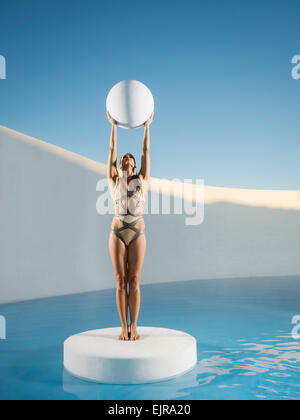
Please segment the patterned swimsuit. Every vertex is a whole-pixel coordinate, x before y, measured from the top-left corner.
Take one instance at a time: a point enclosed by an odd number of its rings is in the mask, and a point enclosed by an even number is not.
[[[139,220],[143,219],[143,216],[134,214],[139,208],[143,208],[145,202],[143,182],[139,177],[132,179],[129,183],[129,191],[126,184],[123,182],[118,181],[115,186],[114,195],[114,203],[119,205],[119,209],[125,213],[116,214],[117,218],[122,221],[123,226],[117,229],[111,229],[111,232],[121,239],[124,244],[128,246],[141,235],[145,233],[144,229],[138,229],[134,226]],[[129,203],[129,208],[127,208],[127,199],[130,198]]]

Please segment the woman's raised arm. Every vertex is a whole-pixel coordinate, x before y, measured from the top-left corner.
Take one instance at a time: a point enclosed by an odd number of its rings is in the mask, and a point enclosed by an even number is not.
[[[115,179],[118,175],[117,166],[117,126],[116,122],[110,115],[108,111],[107,110],[107,115],[110,123],[112,124],[110,140],[110,146],[108,159],[107,172],[107,178],[115,180]]]
[[[145,122],[144,127],[143,152],[142,150],[141,167],[139,174],[147,181],[148,181],[150,177],[150,136],[149,127],[152,122],[154,113],[153,112],[149,119]]]

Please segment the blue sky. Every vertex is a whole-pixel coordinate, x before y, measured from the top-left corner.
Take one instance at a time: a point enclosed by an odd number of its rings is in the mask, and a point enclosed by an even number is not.
[[[291,79],[292,57],[300,53],[300,1],[201,1],[153,0],[149,1],[51,0],[0,0],[0,55],[5,56],[7,64],[7,80],[0,80],[0,124],[36,137],[101,162],[107,163],[110,129],[105,108],[106,97],[111,87],[121,80],[136,79],[146,84],[152,92],[155,102],[155,115],[151,130],[151,176],[173,179],[203,178],[206,185],[266,189],[300,189],[300,80]],[[143,134],[143,129],[127,130],[118,128],[118,158],[125,152],[131,152],[136,156],[139,169]]]

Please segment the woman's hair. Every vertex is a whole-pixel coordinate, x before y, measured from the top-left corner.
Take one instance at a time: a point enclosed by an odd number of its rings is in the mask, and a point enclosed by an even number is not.
[[[120,159],[119,165],[120,167],[123,156],[127,154],[132,158],[133,158],[135,166],[134,165],[134,170],[136,167],[136,163],[135,159],[133,155],[129,153],[125,153]]]

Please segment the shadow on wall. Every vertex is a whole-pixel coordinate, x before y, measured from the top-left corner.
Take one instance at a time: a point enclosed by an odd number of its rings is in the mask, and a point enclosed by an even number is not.
[[[105,176],[105,166],[67,151],[9,130],[0,128],[0,215],[1,231],[0,254],[0,303],[112,288],[116,286],[108,248],[108,240],[113,214],[99,216],[96,210],[96,202],[100,194],[96,189],[97,182]],[[142,284],[213,278],[294,275],[300,274],[300,211],[247,206],[225,202],[205,205],[204,223],[192,227],[185,225],[185,215],[155,215],[145,214],[147,249],[141,280]]]

